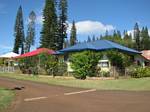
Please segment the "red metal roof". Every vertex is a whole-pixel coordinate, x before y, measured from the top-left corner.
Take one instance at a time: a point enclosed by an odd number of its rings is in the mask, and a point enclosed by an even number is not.
[[[55,52],[55,51],[45,48],[41,48],[37,49],[33,51],[26,53],[16,57],[14,58],[19,58],[30,57],[35,56],[42,53],[54,54]]]
[[[142,52],[142,56],[146,58],[148,60],[150,60],[150,50],[142,50],[144,51],[140,51]]]

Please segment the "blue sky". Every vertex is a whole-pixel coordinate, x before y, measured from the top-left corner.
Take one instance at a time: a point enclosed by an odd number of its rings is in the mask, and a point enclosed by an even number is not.
[[[112,31],[115,29],[122,31],[125,29],[129,31],[133,29],[135,22],[138,22],[140,27],[144,26],[148,26],[149,29],[150,27],[150,0],[68,0],[68,21],[69,25],[74,19],[76,22],[78,40],[82,41],[86,39],[88,35],[92,36],[95,35],[97,36],[104,33],[106,29],[107,30]],[[36,43],[34,47],[32,48],[35,48],[39,46],[39,40],[40,36],[39,32],[41,31],[42,21],[42,8],[43,10],[45,0],[0,0],[0,50],[0,54],[10,51],[11,51],[14,43],[14,38],[13,33],[15,20],[17,11],[19,6],[21,5],[23,9],[24,20],[24,24],[25,30],[26,30],[28,16],[31,11],[33,10],[35,11],[37,16],[36,35]],[[71,28],[69,26],[68,30]]]

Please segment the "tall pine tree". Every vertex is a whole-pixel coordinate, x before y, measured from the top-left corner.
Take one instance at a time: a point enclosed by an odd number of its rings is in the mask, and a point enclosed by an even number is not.
[[[27,36],[25,40],[25,52],[29,52],[32,45],[34,45],[35,41],[35,25],[36,15],[34,11],[31,11],[30,15],[29,13],[29,20],[27,32]]]
[[[58,40],[58,50],[62,49],[63,47],[65,38],[67,38],[67,32],[66,34],[67,28],[67,11],[68,7],[67,0],[60,0],[59,3],[59,20],[58,21],[59,25],[58,23],[59,27],[59,36],[57,40]]]
[[[73,21],[71,30],[70,39],[70,44],[71,46],[76,44],[77,43],[76,30],[75,21]]]
[[[124,45],[130,48],[134,48],[133,47],[132,35],[127,33],[127,31],[124,31],[124,35],[123,39],[124,41]]]
[[[21,48],[21,54],[25,53],[24,52],[24,31],[23,18],[22,7],[20,6],[18,10],[15,23],[14,32],[15,39],[13,51],[14,52],[19,54],[19,48]]]
[[[141,50],[141,45],[140,32],[139,27],[137,22],[134,27],[134,39],[135,45],[134,43],[135,49],[140,50]]]
[[[141,33],[140,37],[141,35],[141,50],[149,50],[150,48],[150,37],[148,33],[148,28],[146,27],[144,28],[143,26]]]
[[[92,40],[93,42],[97,40],[96,39],[95,35],[93,35]]]
[[[58,34],[58,26],[57,22],[56,7],[55,0],[46,0],[45,7],[43,11],[43,27],[42,29],[40,41],[41,47],[49,48],[55,50],[57,50],[58,42],[57,44]]]
[[[88,36],[87,41],[87,42],[91,42],[92,40],[90,36]]]

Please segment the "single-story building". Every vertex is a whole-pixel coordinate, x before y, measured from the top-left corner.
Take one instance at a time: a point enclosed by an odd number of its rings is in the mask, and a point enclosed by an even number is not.
[[[5,65],[8,66],[15,66],[16,64],[14,59],[13,58],[17,56],[18,56],[20,55],[13,52],[10,52],[0,55],[0,59],[3,59]]]
[[[14,59],[14,57],[19,56],[20,55],[13,52],[9,52],[1,55],[0,56],[0,72],[14,72],[15,71],[15,67],[19,65],[18,64]]]
[[[70,66],[70,62],[67,59],[68,59],[69,56],[68,56],[71,53],[83,51],[88,50],[97,51],[99,52],[109,50],[117,50],[121,52],[126,52],[127,54],[134,55],[135,57],[140,55],[142,53],[138,51],[130,48],[126,47],[114,42],[106,40],[96,40],[98,41],[83,43],[77,44],[73,46],[63,49],[57,52],[58,56],[59,54],[61,55],[65,55],[63,56],[67,55],[67,56],[63,58],[65,58],[66,63],[67,61],[68,67],[68,73],[70,69],[71,72],[72,70]],[[103,68],[109,67],[108,70],[110,67],[110,63],[108,59],[101,59],[103,60],[99,60],[99,67],[100,65],[102,69]],[[66,60],[66,58],[67,57],[67,58]]]

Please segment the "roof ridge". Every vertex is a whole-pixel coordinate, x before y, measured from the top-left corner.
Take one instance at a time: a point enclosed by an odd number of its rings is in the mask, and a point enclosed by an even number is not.
[[[104,40],[106,39],[102,40],[104,41],[111,45],[111,47],[115,47],[112,45],[112,41],[108,40]]]

